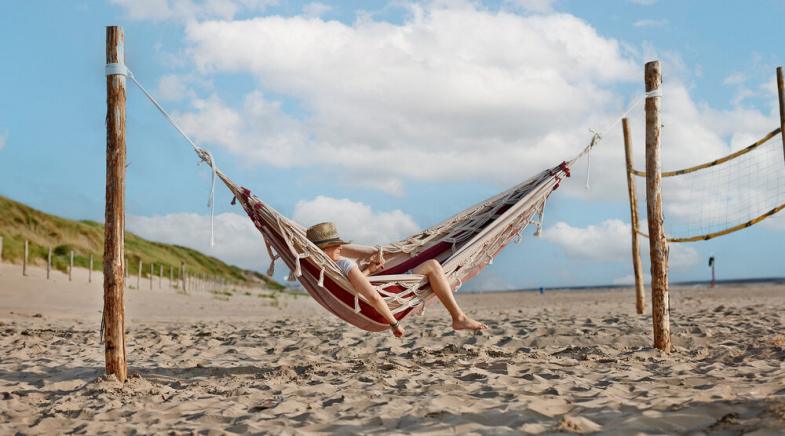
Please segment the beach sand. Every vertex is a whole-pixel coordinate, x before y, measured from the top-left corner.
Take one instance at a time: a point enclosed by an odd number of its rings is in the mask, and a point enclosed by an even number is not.
[[[368,334],[339,321],[307,297],[273,300],[240,293],[230,297],[198,291],[183,295],[171,289],[127,289],[126,294],[127,353],[130,377],[125,386],[104,375],[103,345],[99,341],[102,295],[100,274],[88,285],[85,271],[78,271],[72,283],[59,272],[48,282],[37,268],[22,279],[19,266],[0,264],[0,434],[29,433],[256,433],[476,433],[481,434],[573,432],[615,434],[648,433],[783,434],[785,426],[785,285],[671,288],[674,353],[667,355],[651,348],[651,317],[635,315],[632,289],[524,293],[459,294],[458,300],[469,314],[491,326],[481,333],[451,331],[446,313],[436,304],[405,322],[407,337],[398,341],[388,333]]]

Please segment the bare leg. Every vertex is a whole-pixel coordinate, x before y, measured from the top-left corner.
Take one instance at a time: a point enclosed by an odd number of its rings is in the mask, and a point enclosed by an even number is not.
[[[487,328],[485,324],[476,321],[466,316],[455,299],[450,285],[439,262],[434,260],[429,260],[413,269],[413,273],[427,275],[432,290],[437,296],[441,302],[451,315],[453,328],[457,330],[464,329],[468,329],[477,330]]]

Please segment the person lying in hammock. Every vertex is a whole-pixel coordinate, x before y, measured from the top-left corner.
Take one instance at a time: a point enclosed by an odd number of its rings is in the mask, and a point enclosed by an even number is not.
[[[337,265],[340,270],[349,280],[357,292],[389,322],[393,334],[397,337],[403,337],[404,329],[400,326],[382,297],[366,277],[382,269],[384,262],[379,258],[378,253],[372,256],[367,267],[361,269],[357,263],[341,256],[342,247],[349,243],[340,238],[333,223],[325,222],[309,227],[306,233],[308,239],[324,251]],[[433,291],[447,310],[452,318],[452,327],[456,330],[468,329],[475,330],[485,329],[487,326],[470,318],[462,311],[454,297],[451,287],[440,263],[433,259],[429,259],[412,269],[412,273],[426,276]]]

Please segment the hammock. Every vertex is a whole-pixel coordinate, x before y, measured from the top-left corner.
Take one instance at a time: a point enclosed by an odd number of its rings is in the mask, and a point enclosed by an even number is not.
[[[440,261],[449,282],[457,289],[466,281],[477,275],[512,240],[519,241],[523,230],[539,215],[537,235],[541,230],[542,219],[547,199],[565,177],[570,177],[570,167],[583,155],[587,155],[603,135],[594,131],[591,142],[572,160],[562,162],[425,230],[400,241],[372,248],[349,246],[346,251],[355,253],[358,261],[365,262],[376,252],[383,260],[386,255],[384,268],[368,278],[386,302],[397,320],[401,320],[417,309],[421,311],[433,296],[426,276],[405,273],[431,258]],[[373,332],[389,329],[387,321],[355,291],[354,287],[325,253],[306,238],[306,228],[284,216],[252,194],[250,190],[235,183],[218,169],[210,152],[196,145],[168,113],[141,84],[124,64],[106,64],[106,76],[120,76],[132,80],[151,102],[191,145],[198,156],[213,168],[213,186],[208,206],[212,207],[215,177],[220,178],[234,195],[233,204],[238,200],[263,237],[271,262],[267,275],[273,275],[276,260],[281,259],[291,271],[290,280],[298,280],[312,297],[327,310],[356,327]],[[621,120],[625,114],[608,127],[606,132]],[[642,102],[641,97],[627,112]],[[213,213],[211,208],[211,229]]]
[[[572,160],[543,171],[533,177],[479,203],[425,230],[400,241],[371,248],[349,246],[346,251],[358,253],[360,263],[376,252],[385,259],[385,268],[367,278],[382,296],[397,320],[401,320],[414,311],[423,309],[433,295],[426,276],[404,273],[431,258],[440,262],[450,283],[457,284],[457,288],[480,272],[512,240],[520,241],[521,233],[539,214],[538,233],[541,229],[542,218],[547,198],[557,188],[563,177],[569,177]],[[284,216],[252,194],[250,190],[236,184],[218,169],[215,173],[233,194],[240,203],[263,237],[271,260],[267,275],[273,275],[276,260],[281,259],[291,271],[290,280],[298,280],[312,297],[327,310],[350,324],[367,331],[378,332],[389,328],[387,321],[355,291],[354,287],[325,253],[306,238],[305,228]],[[200,157],[212,165],[211,155],[198,149]]]

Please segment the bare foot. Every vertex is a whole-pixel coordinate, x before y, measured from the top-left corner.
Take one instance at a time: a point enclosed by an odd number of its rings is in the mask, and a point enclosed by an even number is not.
[[[464,316],[463,318],[457,320],[453,320],[452,326],[454,330],[462,330],[466,329],[473,330],[480,330],[489,328],[485,324]]]

